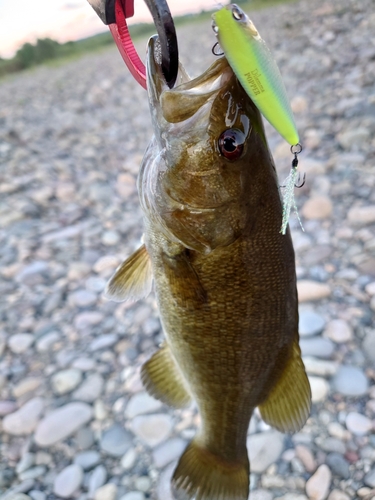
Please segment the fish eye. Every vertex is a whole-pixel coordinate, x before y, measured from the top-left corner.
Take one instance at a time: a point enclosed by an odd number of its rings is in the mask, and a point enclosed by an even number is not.
[[[232,14],[233,18],[237,21],[241,21],[244,17],[244,12],[236,5],[234,5],[232,9]]]
[[[244,133],[237,129],[228,129],[223,132],[219,137],[218,144],[219,150],[222,156],[231,161],[239,159],[243,152],[244,148],[245,137]]]

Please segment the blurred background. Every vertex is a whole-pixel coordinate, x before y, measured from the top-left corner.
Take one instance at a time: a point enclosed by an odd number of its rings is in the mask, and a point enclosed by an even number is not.
[[[139,378],[139,367],[159,345],[163,337],[153,294],[136,304],[109,302],[101,293],[117,266],[141,244],[142,220],[136,188],[137,173],[152,131],[146,93],[130,76],[104,25],[86,2],[6,2],[0,2],[0,328],[0,500],[50,500],[57,498],[108,500],[172,499],[168,483],[178,456],[194,434],[199,418],[194,407],[174,412],[145,394]],[[373,0],[271,2],[242,3],[275,56],[287,87],[304,149],[298,166],[306,175],[306,185],[295,193],[304,232],[293,214],[290,221],[296,254],[300,309],[301,348],[312,387],[314,404],[310,419],[300,433],[288,437],[271,429],[255,413],[249,431],[252,500],[339,500],[375,498],[375,324],[375,21]],[[214,59],[211,49],[215,41],[208,10],[216,8],[213,3],[169,1],[176,23],[182,62],[194,77],[202,73]],[[282,185],[291,165],[290,148],[266,122],[266,132]],[[152,34],[142,2],[136,3],[133,33],[139,53],[144,56],[148,36]]]

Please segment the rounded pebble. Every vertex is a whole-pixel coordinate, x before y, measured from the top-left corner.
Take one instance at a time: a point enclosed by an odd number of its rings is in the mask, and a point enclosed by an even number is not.
[[[36,427],[44,410],[44,402],[43,398],[36,398],[32,399],[23,405],[20,409],[13,413],[6,415],[3,420],[3,429],[6,433],[14,435],[24,435],[32,433]]]
[[[59,395],[62,395],[70,392],[78,386],[82,380],[82,373],[79,369],[71,368],[69,369],[63,370],[54,374],[51,380],[52,387],[55,393]]]
[[[346,426],[349,431],[356,435],[361,436],[368,434],[369,432],[373,430],[373,424],[371,420],[365,416],[359,413],[355,412],[349,412],[346,418]]]
[[[24,333],[18,333],[20,334],[15,334],[8,338],[8,346],[11,351],[15,354],[21,354],[25,352],[34,342],[34,336],[30,334]]]
[[[55,494],[59,497],[64,498],[68,498],[72,496],[80,487],[82,483],[83,479],[83,471],[81,467],[76,464],[72,464],[63,469],[57,476],[54,482],[53,486],[53,490]]]
[[[121,426],[116,424],[104,431],[100,441],[100,446],[101,450],[111,456],[116,457],[120,457],[131,447],[132,443],[132,435]]]
[[[132,430],[144,443],[151,447],[157,446],[168,438],[172,430],[173,420],[168,414],[153,414],[151,415],[135,417],[132,422]]]
[[[300,308],[299,315],[299,332],[302,337],[312,336],[319,334],[323,330],[325,323],[325,319],[319,314],[313,311],[314,310]]]
[[[45,447],[56,443],[64,439],[72,434],[85,424],[91,420],[93,412],[91,407],[84,403],[76,402],[78,403],[70,403],[51,412],[40,422],[36,430],[34,438],[36,443],[40,446]]]
[[[309,479],[306,483],[306,492],[310,500],[325,500],[328,495],[332,477],[331,472],[327,465],[323,464],[317,470]]]
[[[368,389],[368,381],[365,375],[362,370],[354,366],[342,365],[332,380],[332,386],[334,390],[346,396],[360,397],[366,394]]]

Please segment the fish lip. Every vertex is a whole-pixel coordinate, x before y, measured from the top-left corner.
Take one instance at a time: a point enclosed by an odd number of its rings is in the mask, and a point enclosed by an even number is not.
[[[169,87],[163,74],[161,65],[156,60],[156,52],[158,44],[158,36],[154,34],[149,40],[147,49],[146,64],[147,85],[147,89],[151,106],[158,108],[160,105],[160,97],[163,91],[169,89]],[[161,52],[160,54],[160,60],[161,58]]]

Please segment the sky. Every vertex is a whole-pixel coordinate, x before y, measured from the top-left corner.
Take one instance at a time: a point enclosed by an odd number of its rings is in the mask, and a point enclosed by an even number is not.
[[[61,42],[83,38],[106,30],[104,25],[86,0],[0,0],[0,57],[7,58],[12,57],[18,49],[26,42],[35,42],[37,38],[44,38],[48,37]],[[203,9],[213,9],[218,2],[214,0],[168,0],[169,7],[173,15],[199,11]],[[135,15],[130,22],[152,21],[144,0],[134,0],[135,10]]]

